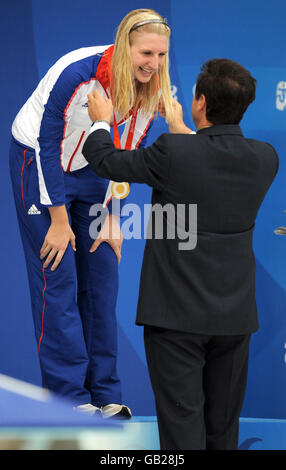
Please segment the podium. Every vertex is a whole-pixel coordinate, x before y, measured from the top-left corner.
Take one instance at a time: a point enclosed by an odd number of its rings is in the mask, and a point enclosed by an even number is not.
[[[67,401],[59,398],[39,387],[0,374],[0,450],[127,450],[156,451],[160,449],[157,421],[156,416],[136,416],[127,421],[121,421],[99,418],[74,410],[71,404]],[[239,450],[286,450],[286,420],[240,418]]]

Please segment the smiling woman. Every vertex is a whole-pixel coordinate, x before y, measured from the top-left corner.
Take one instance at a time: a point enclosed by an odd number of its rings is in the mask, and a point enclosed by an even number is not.
[[[111,99],[114,111],[112,121],[116,146],[128,149],[138,148],[142,144],[154,117],[161,93],[167,111],[171,109],[171,94],[168,67],[168,40],[170,33],[166,20],[152,10],[134,10],[124,18],[119,26],[115,44],[81,48],[73,51],[60,58],[48,71],[17,115],[13,124],[10,157],[10,168],[19,224],[27,263],[37,344],[44,387],[58,395],[66,397],[82,411],[125,419],[131,418],[131,410],[122,404],[120,380],[117,373],[117,331],[116,306],[118,291],[118,264],[121,258],[122,235],[118,221],[119,209],[116,203],[103,222],[97,241],[90,237],[89,229],[91,224],[90,209],[95,205],[106,206],[112,197],[111,182],[93,173],[83,155],[82,150],[92,124],[86,104],[88,95],[97,91],[102,97]],[[117,124],[125,125],[120,139]],[[122,194],[112,194],[119,201]]]
[[[172,112],[172,101],[169,71],[169,40],[171,32],[166,20],[154,10],[140,9],[131,12],[123,19],[117,31],[112,62],[111,73],[113,88],[113,104],[122,116],[126,115],[130,109],[138,107],[139,103],[141,108],[147,115],[156,109],[161,95],[165,105],[167,121],[171,120]]]
[[[141,32],[135,36],[131,44],[131,58],[134,78],[141,83],[148,83],[150,80],[153,74],[160,73],[160,70],[165,61],[165,57],[168,51],[168,37],[159,35],[156,33]]]

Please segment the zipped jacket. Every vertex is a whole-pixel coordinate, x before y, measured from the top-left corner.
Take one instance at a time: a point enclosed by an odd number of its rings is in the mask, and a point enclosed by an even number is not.
[[[78,49],[63,56],[53,65],[42,79],[33,93],[20,110],[15,119],[12,126],[12,135],[19,142],[35,150],[38,174],[41,203],[47,206],[57,206],[65,204],[64,172],[70,172],[81,169],[88,164],[82,153],[82,148],[88,135],[92,122],[88,113],[87,95],[96,89],[100,91],[103,96],[110,96],[109,79],[109,72],[114,45],[106,45]],[[146,116],[139,110],[131,137],[131,150],[141,146],[154,115]],[[130,129],[131,117],[124,122],[115,109],[115,119],[118,124],[124,124],[124,129],[121,136],[121,148],[125,148],[127,138],[130,144]],[[105,196],[104,205],[111,200],[110,182]]]

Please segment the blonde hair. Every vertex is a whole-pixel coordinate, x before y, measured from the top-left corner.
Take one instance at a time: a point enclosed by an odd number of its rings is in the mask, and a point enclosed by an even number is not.
[[[170,37],[170,28],[162,23],[153,23],[140,26],[130,33],[133,26],[142,21],[153,19],[163,20],[162,16],[153,10],[147,9],[138,9],[132,11],[124,17],[118,28],[116,36],[111,67],[111,85],[114,107],[122,117],[126,117],[130,109],[139,105],[139,102],[143,113],[147,115],[154,112],[158,106],[159,98],[159,89],[161,89],[161,96],[165,106],[167,122],[171,120],[173,107],[172,106],[171,84],[169,74],[169,56],[168,51],[165,56],[165,60],[160,70],[160,78],[158,73],[153,74],[149,83],[136,85],[133,73],[131,59],[130,46],[132,43],[132,36],[138,32],[153,32]]]

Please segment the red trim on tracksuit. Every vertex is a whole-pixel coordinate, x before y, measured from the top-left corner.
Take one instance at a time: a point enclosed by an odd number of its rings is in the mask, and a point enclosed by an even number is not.
[[[83,131],[76,147],[69,161],[66,172],[69,173],[70,171],[70,170],[72,163],[74,157],[80,145],[85,134],[85,131]]]
[[[46,280],[44,271],[44,267],[43,266],[42,270],[44,282],[44,287],[42,293],[43,300],[42,317],[42,324],[41,333],[38,345],[38,354],[40,353],[40,349],[41,343],[43,336],[44,330],[44,326],[45,306],[45,300]],[[26,160],[26,153],[28,149],[25,149],[23,153],[23,161],[21,169],[21,193],[22,201],[25,212],[26,214],[26,207],[24,197],[24,193],[23,176]],[[30,164],[33,159],[33,157],[31,157],[27,164],[28,165]]]
[[[40,338],[38,344],[38,355],[40,352],[40,348],[43,336],[44,330],[44,325],[45,307],[45,296],[46,284],[46,280],[44,271],[44,267],[43,266],[42,270],[44,281],[44,287],[42,293],[43,301],[42,318],[42,326]]]
[[[107,200],[106,205],[108,205],[110,201],[111,201],[113,196],[112,196]]]
[[[24,198],[23,181],[23,173],[25,165],[26,157],[26,153],[28,149],[25,149],[23,155],[23,162],[21,170],[21,193],[23,205],[25,211],[26,213],[26,208]]]
[[[67,117],[66,115],[71,103],[79,89],[80,89],[82,85],[87,84],[89,84],[92,80],[96,80],[95,76],[93,79],[92,77],[89,81],[83,82],[81,82],[75,89],[73,94],[69,100],[65,109],[64,110],[63,117],[65,124],[64,123],[63,135],[62,140],[60,146],[61,150],[60,159],[62,168],[64,169],[62,161],[63,149],[63,143],[65,139],[66,135],[66,128],[68,123],[67,121]],[[73,154],[72,159],[74,155],[75,154]]]

